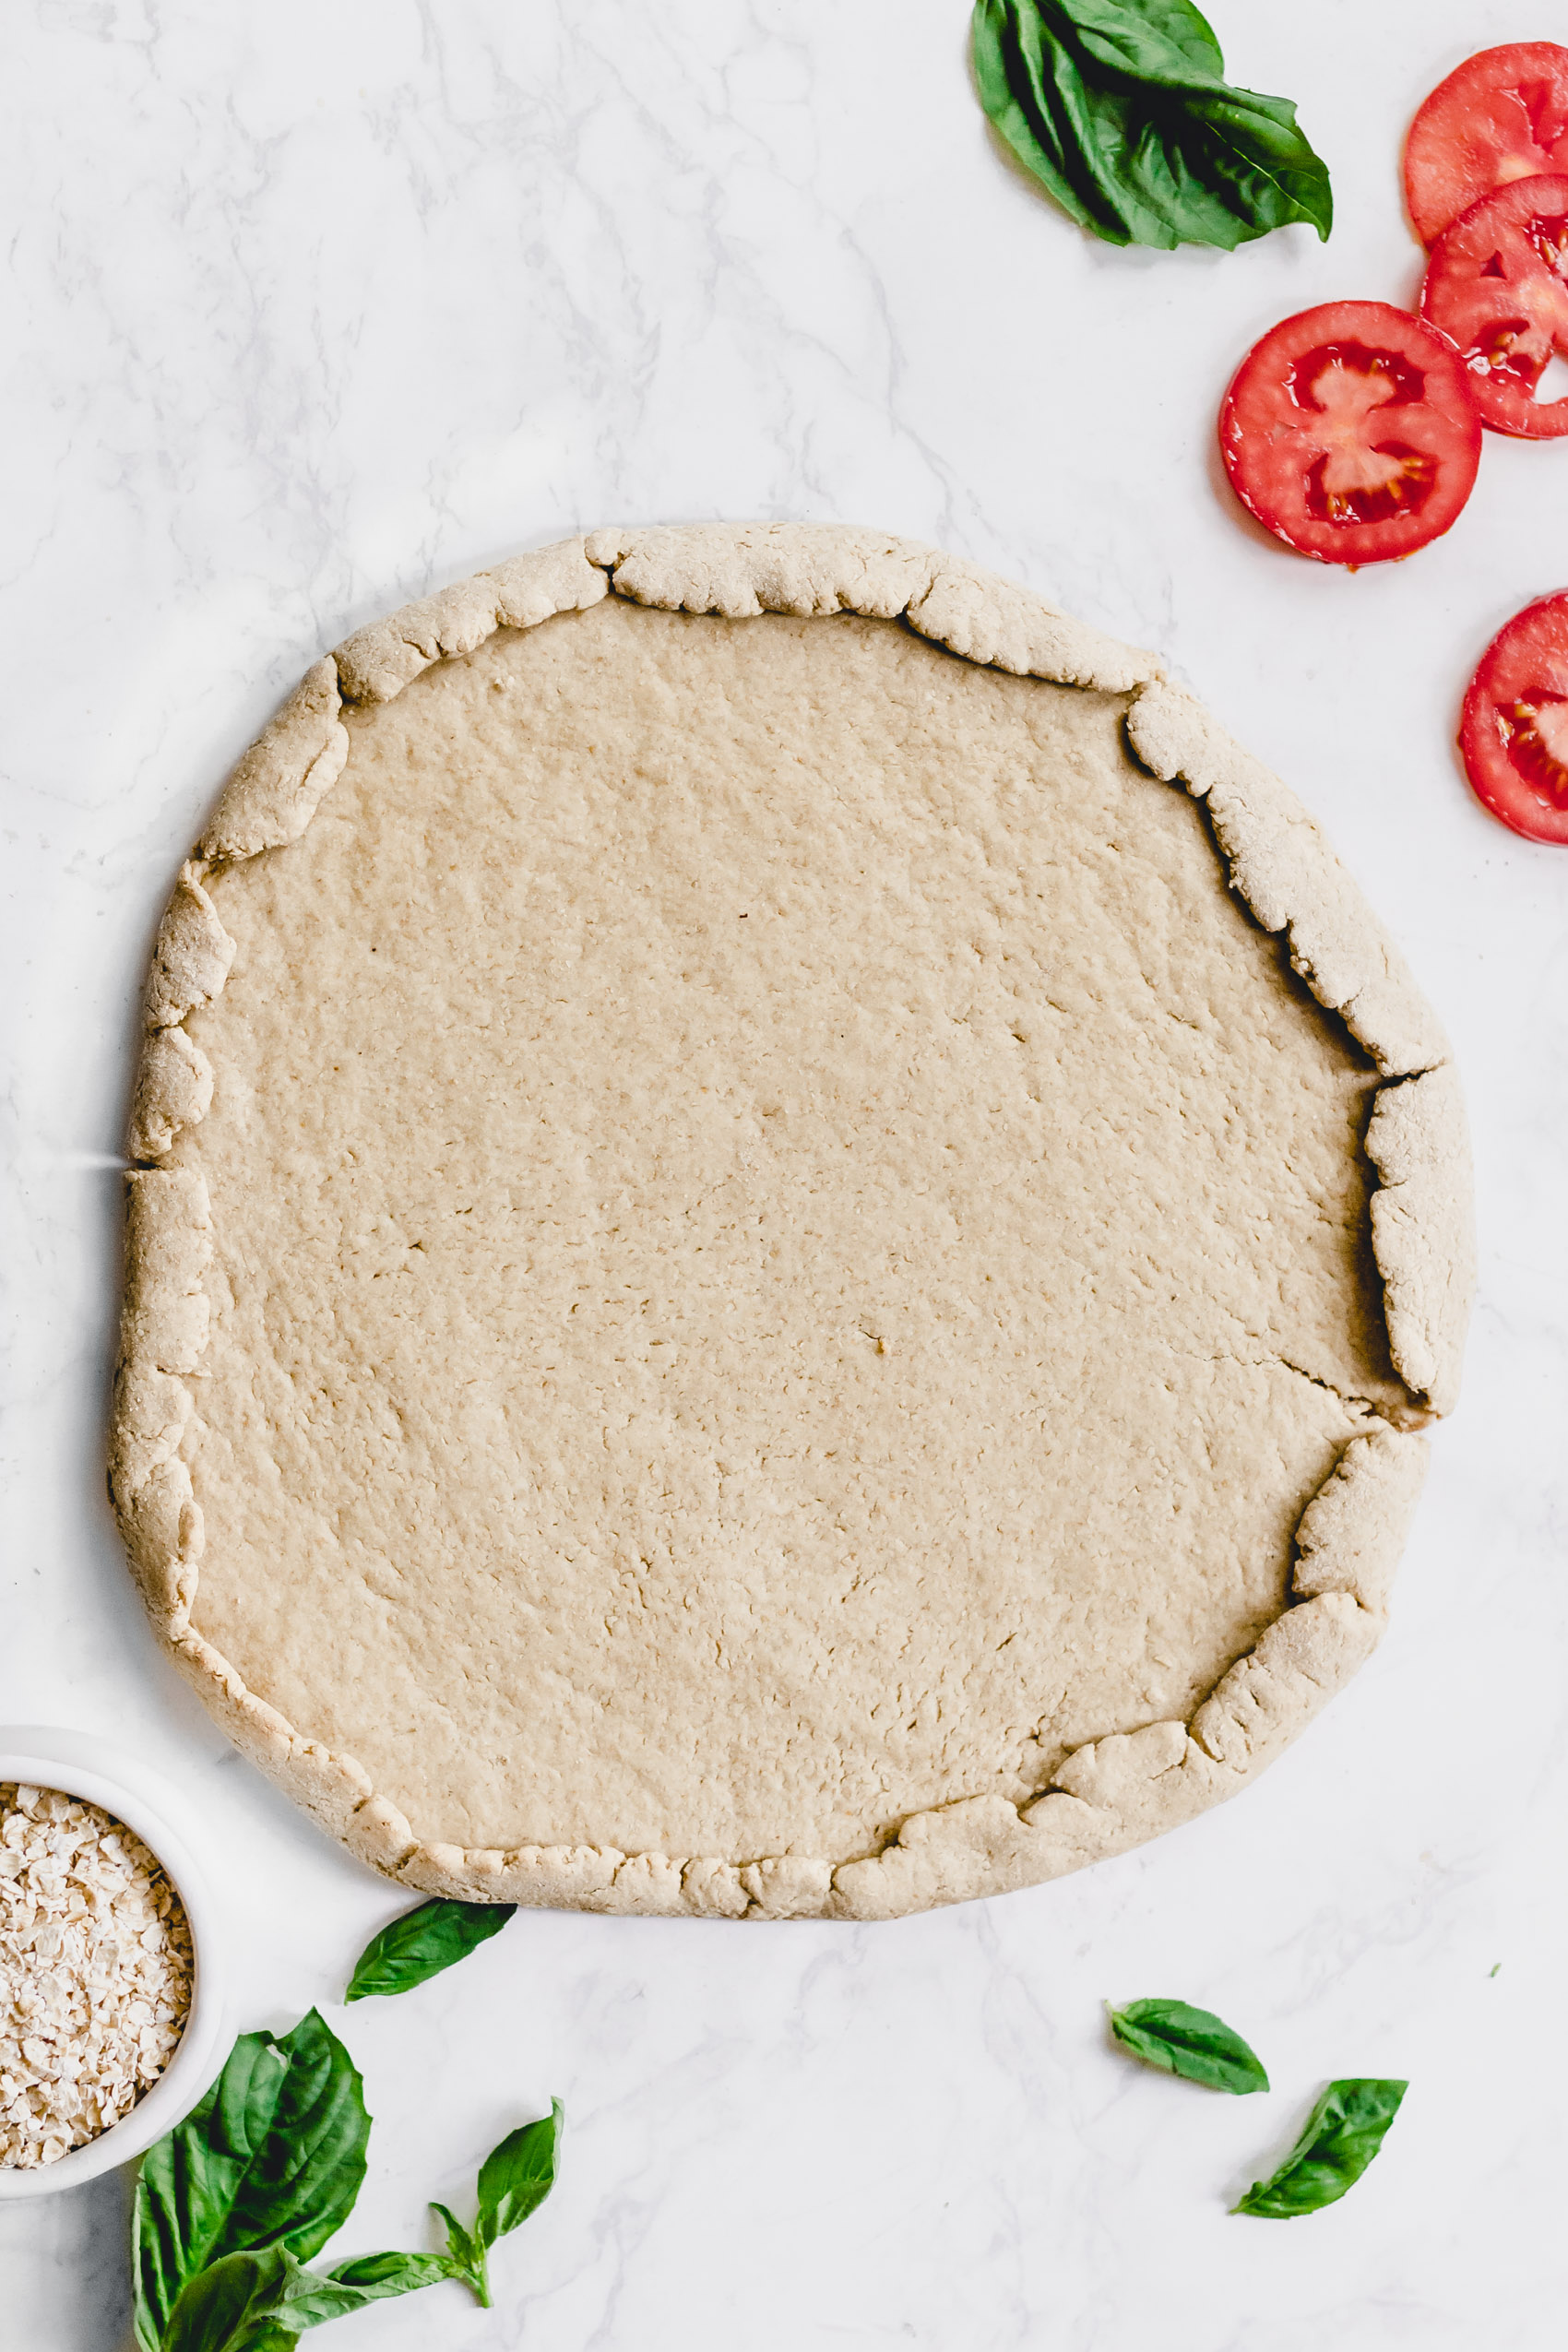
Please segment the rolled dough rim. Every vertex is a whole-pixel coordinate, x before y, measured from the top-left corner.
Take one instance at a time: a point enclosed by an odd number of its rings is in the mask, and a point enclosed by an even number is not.
[[[1029,590],[915,542],[841,525],[703,525],[599,531],[515,558],[362,628],[314,668],[233,770],[169,905],[155,948],[130,1133],[125,1293],[110,1444],[110,1483],[120,1528],[157,1633],[235,1744],[351,1850],[385,1874],[423,1894],[606,1912],[744,1918],[883,1918],[1039,1883],[1133,1847],[1235,1793],[1280,1752],[1370,1654],[1386,1621],[1388,1589],[1426,1469],[1424,1424],[1453,1408],[1473,1279],[1468,1141],[1445,1039],[1381,926],[1301,804],[1147,657],[1069,618]],[[1346,1020],[1382,1074],[1366,1148],[1382,1181],[1373,1196],[1373,1239],[1395,1367],[1422,1403],[1355,1436],[1299,1523],[1291,1600],[1185,1722],[1159,1722],[1080,1746],[1035,1799],[965,1798],[910,1816],[876,1856],[836,1865],[790,1855],[737,1863],[585,1847],[491,1850],[423,1844],[356,1761],[310,1740],[262,1700],[190,1623],[204,1544],[201,1516],[178,1447],[195,1402],[185,1382],[207,1342],[210,1216],[201,1178],[156,1165],[211,1102],[211,1069],[181,1024],[220,992],[235,951],[203,885],[210,871],[298,839],[347,760],[342,703],[387,701],[435,660],[469,653],[501,627],[527,627],[614,593],[651,606],[722,615],[856,613],[905,624],[980,665],[1132,697],[1125,725],[1132,752],[1151,773],[1203,800],[1229,881],[1263,929],[1286,934],[1292,962],[1319,1003]]]

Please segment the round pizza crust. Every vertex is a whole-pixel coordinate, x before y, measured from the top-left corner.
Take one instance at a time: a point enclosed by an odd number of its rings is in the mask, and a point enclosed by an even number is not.
[[[1311,819],[1155,663],[964,562],[861,529],[711,526],[598,533],[514,560],[362,631],[316,666],[232,774],[160,930],[130,1145],[129,1245],[111,1481],[128,1550],[158,1631],[235,1741],[357,1853],[414,1889],[472,1899],[726,1917],[881,1917],[1041,1881],[1130,1847],[1232,1793],[1277,1753],[1372,1648],[1425,1464],[1424,1425],[1453,1404],[1472,1282],[1467,1143],[1447,1045],[1404,966]]]

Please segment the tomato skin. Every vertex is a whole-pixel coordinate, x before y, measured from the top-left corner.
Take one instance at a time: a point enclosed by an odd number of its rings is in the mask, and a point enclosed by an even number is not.
[[[1420,298],[1422,315],[1460,350],[1482,423],[1515,437],[1548,438],[1568,434],[1568,398],[1538,402],[1534,388],[1554,349],[1568,357],[1568,173],[1519,180],[1472,205],[1437,241],[1431,252]]]
[[[1407,205],[1420,242],[1430,246],[1469,207],[1496,189],[1526,176],[1568,172],[1568,48],[1550,42],[1526,42],[1488,49],[1469,58],[1430,94],[1416,116],[1407,141],[1404,168]]]
[[[1221,454],[1235,493],[1262,524],[1293,551],[1320,561],[1354,567],[1404,557],[1450,529],[1467,501],[1479,466],[1481,433],[1464,368],[1446,339],[1410,314],[1383,303],[1352,301],[1324,304],[1286,319],[1262,338],[1243,360],[1225,396],[1218,422]]]
[[[1479,799],[1503,823],[1528,840],[1568,847],[1568,592],[1539,598],[1507,623],[1486,650],[1466,693],[1458,740],[1468,779]]]

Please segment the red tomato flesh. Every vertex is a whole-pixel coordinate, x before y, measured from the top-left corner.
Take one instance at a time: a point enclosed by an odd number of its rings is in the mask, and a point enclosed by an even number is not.
[[[1411,220],[1423,243],[1429,245],[1470,206],[1494,190],[1527,177],[1568,172],[1568,48],[1548,41],[1496,46],[1469,58],[1431,92],[1417,114],[1407,142],[1405,164],[1406,195]]]
[[[1521,180],[1479,201],[1455,221],[1432,248],[1421,297],[1422,314],[1460,350],[1474,398],[1484,424],[1512,435],[1539,439],[1568,434],[1568,398],[1540,402],[1535,389],[1554,350],[1568,358],[1568,173]]]
[[[1469,781],[1481,802],[1515,831],[1532,840],[1568,846],[1568,594],[1556,594],[1533,602],[1506,624],[1484,654],[1465,697],[1459,742]]]
[[[1219,422],[1220,449],[1235,493],[1261,523],[1293,550],[1323,561],[1354,566],[1404,557],[1448,529],[1466,503],[1479,462],[1480,429],[1459,358],[1436,332],[1408,314],[1379,302],[1328,303],[1287,319],[1262,339],[1243,361],[1224,399]]]

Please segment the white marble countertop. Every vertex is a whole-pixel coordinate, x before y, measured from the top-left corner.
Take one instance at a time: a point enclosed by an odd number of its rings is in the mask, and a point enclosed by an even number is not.
[[[1515,840],[1468,797],[1450,748],[1459,695],[1479,650],[1508,613],[1568,576],[1568,447],[1488,440],[1478,491],[1452,535],[1408,564],[1351,576],[1290,558],[1241,519],[1218,478],[1213,416],[1234,360],[1277,316],[1335,294],[1410,299],[1420,266],[1398,204],[1397,146],[1413,103],[1470,49],[1547,28],[1495,0],[1320,0],[1311,12],[1214,5],[1236,78],[1292,95],[1335,172],[1339,223],[1327,248],[1294,230],[1235,255],[1118,253],[1083,239],[999,158],[968,84],[965,0],[604,0],[592,11],[549,0],[15,0],[6,20],[5,712],[6,1542],[0,1718],[90,1728],[164,1767],[197,1803],[242,1943],[236,2024],[282,2024],[337,1993],[360,1942],[400,1901],[315,1832],[233,1754],[155,1652],[103,1502],[101,1446],[118,1232],[116,1149],[145,952],[172,873],[230,761],[309,659],[398,600],[583,524],[719,516],[863,519],[950,546],[1161,652],[1321,814],[1451,1027],[1469,1092],[1479,1162],[1482,1287],[1461,1412],[1442,1434],[1386,1642],[1356,1683],[1253,1792],[1148,1849],[1059,1884],[888,1927],[661,1923],[525,1914],[466,1966],[407,2001],[329,2012],[362,2064],[375,2122],[370,2181],[340,2251],[425,2242],[424,2199],[456,2195],[499,2132],[560,2093],[572,2134],[558,2193],[497,2259],[493,2312],[448,2286],[339,2324],[343,2352],[924,2346],[934,2352],[1298,2352],[1556,2346],[1568,2274],[1562,2215],[1568,1348],[1568,856]],[[26,2352],[115,2352],[125,2339],[125,2180],[0,2212],[0,2308]],[[1343,2205],[1286,2229],[1225,2215],[1331,2073],[1406,2073],[1413,2087],[1381,2160]],[[1158,1992],[1217,2006],[1263,2049],[1277,2088],[1243,2105],[1156,2078],[1106,2049],[1099,2002]]]

